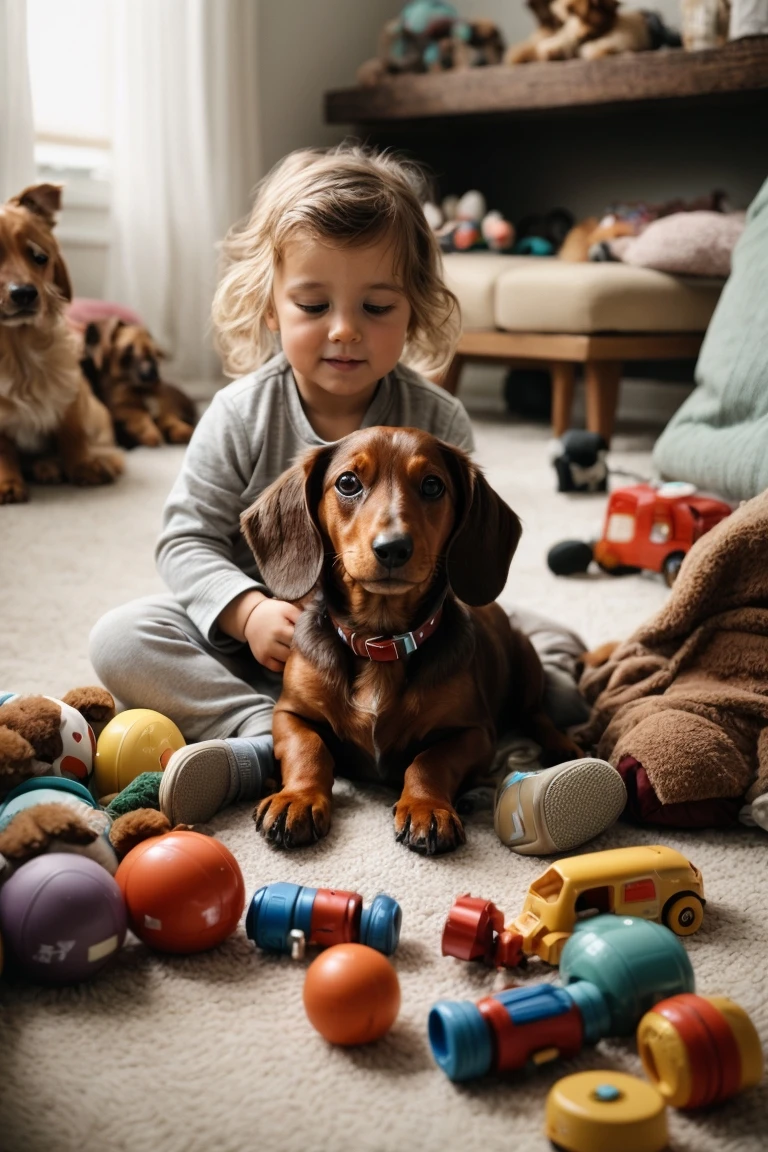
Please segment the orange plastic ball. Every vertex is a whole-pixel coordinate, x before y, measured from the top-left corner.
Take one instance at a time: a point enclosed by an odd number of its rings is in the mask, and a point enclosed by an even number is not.
[[[355,943],[334,945],[321,953],[308,968],[303,993],[305,1010],[310,1023],[325,1039],[334,1044],[348,1046],[365,1044],[380,1038],[389,1030],[397,1017],[400,1006],[400,989],[397,975],[390,961],[383,955],[370,947]]]
[[[143,842],[132,849],[119,865],[115,877],[126,903],[130,928],[143,942],[161,951],[188,954],[216,947],[237,928],[245,903],[245,886],[240,868],[232,853],[217,839],[191,831],[175,831]]]

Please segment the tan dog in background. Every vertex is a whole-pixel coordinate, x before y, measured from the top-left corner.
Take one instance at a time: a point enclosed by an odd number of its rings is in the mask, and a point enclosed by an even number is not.
[[[127,323],[115,316],[89,323],[84,331],[81,365],[96,395],[107,407],[111,413],[118,442],[129,449],[138,445],[151,447],[158,446],[165,440],[171,443],[188,443],[198,418],[194,404],[180,389],[161,380],[158,362],[165,356],[147,329],[137,324]]]
[[[30,187],[0,206],[0,504],[25,502],[28,498],[24,474],[41,483],[61,483],[64,479],[83,486],[110,483],[123,471],[123,457],[115,442],[109,413],[93,394],[79,367],[77,345],[64,318],[64,307],[73,295],[66,266],[52,231],[61,200],[61,187],[49,183]]]

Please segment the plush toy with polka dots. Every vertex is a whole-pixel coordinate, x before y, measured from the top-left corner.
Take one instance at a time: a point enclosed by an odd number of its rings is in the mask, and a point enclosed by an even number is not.
[[[18,785],[34,776],[59,776],[76,781],[87,788],[91,777],[96,743],[91,725],[105,723],[115,715],[115,705],[112,696],[101,687],[87,687],[70,690],[61,700],[41,695],[21,695],[0,692],[0,800]]]

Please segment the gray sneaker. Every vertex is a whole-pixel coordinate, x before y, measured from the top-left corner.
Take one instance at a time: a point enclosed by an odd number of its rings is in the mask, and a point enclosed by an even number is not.
[[[273,754],[273,742],[270,734],[258,737],[239,737],[222,740],[208,740],[184,746],[173,753],[162,775],[159,792],[160,809],[172,824],[194,824],[207,822],[225,806],[241,801],[258,799],[275,788],[278,774]]]
[[[494,818],[495,830],[503,842],[520,854],[545,855],[559,853],[574,849],[610,827],[621,813],[626,803],[626,790],[620,774],[606,761],[590,758],[583,758],[537,771],[512,770],[502,781],[496,795]]]

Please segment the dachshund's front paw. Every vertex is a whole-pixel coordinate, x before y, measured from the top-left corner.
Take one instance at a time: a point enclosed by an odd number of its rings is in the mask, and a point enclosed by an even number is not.
[[[411,801],[402,798],[393,808],[396,840],[411,849],[422,854],[433,855],[454,850],[466,841],[464,829],[460,818],[452,806],[440,806],[440,800],[433,804],[426,801]]]
[[[326,836],[330,828],[331,818],[331,798],[321,791],[290,791],[285,789],[263,799],[257,806],[253,814],[256,826],[270,843],[287,848],[292,848],[310,844]]]
[[[20,477],[8,477],[0,480],[0,504],[14,504],[27,502],[29,498],[29,493],[27,488],[23,481]]]
[[[115,450],[87,457],[75,463],[70,470],[70,479],[73,484],[83,486],[94,486],[112,483],[123,470],[123,457],[119,451]]]

